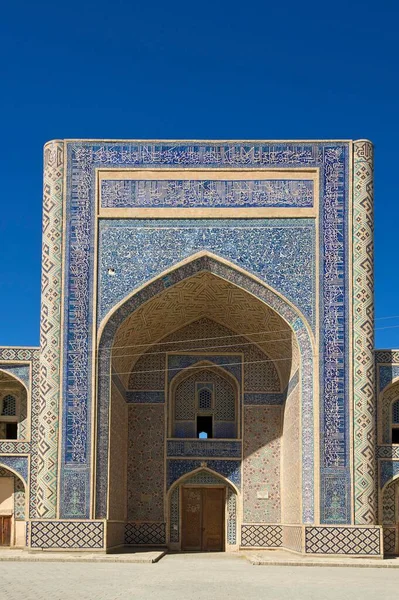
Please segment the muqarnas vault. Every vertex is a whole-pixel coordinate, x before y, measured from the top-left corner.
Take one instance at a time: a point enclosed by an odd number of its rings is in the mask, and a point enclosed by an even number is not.
[[[374,351],[373,276],[373,149],[369,141],[122,141],[56,140],[45,145],[41,325],[40,348],[0,347],[0,544],[32,549],[109,550],[127,545],[164,546],[174,550],[226,550],[282,547],[298,553],[381,557],[398,551],[399,401],[399,350]]]

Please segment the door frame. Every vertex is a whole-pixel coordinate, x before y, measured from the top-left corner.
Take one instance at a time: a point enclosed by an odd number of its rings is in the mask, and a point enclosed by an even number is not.
[[[223,489],[223,506],[222,529],[222,547],[221,552],[226,552],[226,515],[227,485],[222,484],[185,484],[182,482],[179,486],[179,499],[180,511],[179,518],[180,540],[179,544],[181,552],[190,552],[182,549],[183,541],[183,488],[210,489]],[[203,541],[202,538],[202,528],[201,530],[201,550],[191,552],[205,552],[202,548]],[[203,514],[202,510],[203,506],[201,503],[201,525]]]

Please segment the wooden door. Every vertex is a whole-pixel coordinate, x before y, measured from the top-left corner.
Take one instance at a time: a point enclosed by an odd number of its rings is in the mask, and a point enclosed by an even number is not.
[[[224,506],[225,502],[224,497],[224,488],[205,488],[203,491],[203,514],[202,551],[222,551],[224,544]]]
[[[11,517],[9,516],[0,516],[0,546],[10,546],[11,538]]]
[[[197,488],[183,487],[182,494],[182,549],[189,551],[200,551],[202,548],[202,492],[201,488]]]
[[[189,551],[222,551],[224,548],[224,515],[225,493],[224,488],[214,488],[182,487],[182,550]]]

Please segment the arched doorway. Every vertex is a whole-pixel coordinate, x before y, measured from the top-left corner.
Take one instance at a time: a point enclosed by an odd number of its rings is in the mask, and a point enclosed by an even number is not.
[[[125,523],[125,543],[165,544],[170,538],[170,517],[165,496],[176,480],[206,463],[208,467],[243,490],[238,511],[251,536],[259,523],[293,523],[312,522],[314,518],[313,445],[313,352],[307,326],[296,309],[269,288],[213,257],[201,256],[179,267],[132,295],[113,312],[103,325],[99,348],[98,374],[96,518],[106,518],[120,532]],[[197,422],[200,412],[199,393],[212,420],[212,438],[199,441]],[[230,399],[223,404],[234,407],[234,413],[222,412],[213,403],[220,393]],[[175,415],[176,393],[180,384],[184,387],[181,398],[186,417]],[[239,545],[241,532],[237,530],[236,538]]]
[[[0,547],[24,547],[26,537],[25,533],[26,506],[26,500],[25,485],[22,479],[13,471],[0,463]]]
[[[204,467],[182,477],[170,489],[168,495],[169,519],[168,544],[172,550],[195,551],[212,551],[235,550],[237,546],[237,509],[239,492],[227,479]]]

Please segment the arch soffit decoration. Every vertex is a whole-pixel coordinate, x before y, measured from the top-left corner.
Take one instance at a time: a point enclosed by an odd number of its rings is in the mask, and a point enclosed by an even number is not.
[[[304,330],[313,350],[315,346],[315,340],[309,324],[299,309],[281,294],[262,281],[233,264],[210,253],[203,252],[196,254],[182,262],[175,265],[134,291],[112,309],[101,323],[98,336],[99,353],[106,357],[110,352],[118,331],[126,320],[137,310],[142,309],[148,302],[179,283],[205,272],[210,274],[231,285],[252,297],[276,314],[289,328],[293,335],[293,339],[297,342],[296,332],[300,329]],[[266,349],[260,348],[266,354],[271,354]],[[276,364],[277,370],[280,376],[280,370]],[[160,339],[168,334],[161,334]],[[151,345],[157,342],[152,340]]]
[[[181,325],[181,323],[172,329],[166,334],[148,343],[140,354],[130,363],[129,368],[130,374],[134,372],[135,364],[148,353],[151,354],[150,350],[158,345],[163,346],[170,344],[175,345],[172,349],[183,354],[187,352],[187,348],[179,349],[172,337],[179,332],[183,332],[187,328],[194,327],[204,319],[215,324],[218,328],[226,330],[225,334],[220,336],[223,340],[233,334],[234,338],[230,347],[227,343],[222,345],[221,353],[225,352],[230,353],[235,345],[242,348],[251,345],[259,350],[266,358],[272,362],[279,379],[281,392],[283,391],[286,374],[282,364],[276,360],[280,356],[274,356],[266,340],[263,345],[257,341],[251,339],[249,333],[243,333],[222,322],[213,315],[210,318],[209,315],[204,313]],[[297,340],[290,327],[290,351],[292,355],[292,363],[298,366],[299,352]],[[214,353],[214,347],[209,340],[209,347],[202,347],[198,349],[192,349],[193,353],[206,352]],[[284,356],[286,355],[283,351],[286,343],[282,337],[282,340],[272,340],[282,352]],[[118,330],[115,337],[129,319],[129,316],[121,325]],[[276,335],[275,330],[271,329],[269,333]],[[186,343],[183,338],[181,344],[189,343],[189,338]],[[151,300],[144,306],[148,309]],[[242,349],[237,349],[237,353],[242,353]],[[274,311],[265,305],[266,310]],[[276,313],[276,318],[281,319]],[[167,348],[164,353],[169,352]],[[243,294],[248,294],[244,290]],[[259,302],[256,298],[254,301]],[[115,357],[117,360],[117,353]]]
[[[167,491],[167,499],[169,500],[174,490],[195,475],[202,472],[206,472],[209,473],[215,477],[220,480],[221,484],[225,485],[231,489],[238,496],[240,496],[240,492],[238,488],[229,480],[224,476],[208,467],[201,466],[183,475],[172,484]]]
[[[392,381],[387,384],[379,393],[380,400],[381,399],[383,399],[386,393],[389,392],[395,388],[399,395],[399,376],[397,376],[392,379]]]

